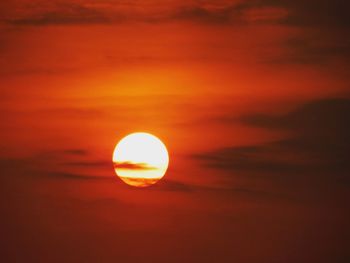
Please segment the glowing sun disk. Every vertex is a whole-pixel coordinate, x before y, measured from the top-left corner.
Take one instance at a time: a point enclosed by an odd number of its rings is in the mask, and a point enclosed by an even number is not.
[[[148,186],[155,183],[164,176],[169,164],[169,158],[167,150],[164,144],[156,137],[148,133],[138,132],[140,133],[133,133],[123,138],[116,146],[113,155],[113,161],[116,174],[127,184],[140,187]]]

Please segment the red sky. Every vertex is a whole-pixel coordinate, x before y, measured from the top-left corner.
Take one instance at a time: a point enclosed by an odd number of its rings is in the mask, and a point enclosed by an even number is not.
[[[346,262],[349,257],[348,205],[345,201],[349,198],[349,150],[348,135],[350,131],[349,68],[349,5],[343,1],[289,0],[185,1],[137,1],[91,0],[71,1],[3,0],[0,4],[0,138],[0,151],[3,218],[6,231],[1,237],[4,262],[133,262],[141,261],[162,262],[316,262]],[[124,185],[114,174],[111,156],[116,143],[127,134],[136,131],[145,131],[156,135],[167,145],[170,155],[170,167],[165,179],[157,185],[146,190],[132,189]]]

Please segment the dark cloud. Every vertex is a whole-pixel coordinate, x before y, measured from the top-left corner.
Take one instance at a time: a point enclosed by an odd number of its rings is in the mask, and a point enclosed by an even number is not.
[[[278,5],[282,5],[286,7],[290,10],[291,14],[286,20],[285,22],[293,25],[310,26],[335,26],[346,27],[350,26],[350,18],[347,11],[350,9],[350,4],[348,1],[340,0],[326,0],[288,1],[289,0],[278,1],[272,0],[271,3]]]
[[[47,165],[45,161],[41,160],[35,156],[34,156],[30,158],[0,158],[0,168],[3,174],[0,177],[1,180],[6,179],[6,175],[15,173],[22,176],[19,177],[21,178],[25,177],[33,179],[58,179],[91,180],[104,180],[114,178],[108,175],[104,176],[94,175],[90,173],[78,172],[71,171],[68,169],[63,169],[58,170],[56,165],[51,165],[51,170]],[[84,163],[84,167],[95,167],[97,163],[91,162]],[[62,169],[63,165],[71,166],[79,164],[71,164],[65,163],[60,165]],[[80,164],[83,165],[83,163]]]
[[[247,1],[231,5],[227,5],[221,8],[211,9],[201,5],[183,8],[176,11],[171,17],[175,19],[182,19],[212,23],[242,23],[257,22],[261,23],[273,21],[278,24],[283,24],[297,26],[322,26],[320,27],[334,26],[343,28],[350,26],[350,17],[347,12],[350,8],[350,3],[342,0],[309,0],[303,1],[299,0],[295,1],[284,0],[280,1],[274,0],[255,0],[253,1]],[[279,10],[275,8],[286,11],[289,15],[274,16],[272,12],[264,12],[270,10]],[[256,14],[258,19],[251,20],[247,16],[250,12]],[[270,13],[271,17],[265,16]]]
[[[284,64],[316,64],[320,65],[325,64],[333,59],[341,60],[347,62],[350,57],[350,39],[346,36],[342,36],[331,34],[326,35],[325,32],[310,32],[305,36],[293,37],[281,43],[286,51],[283,55],[275,57],[266,58],[265,61],[269,63]]]
[[[278,64],[319,64],[326,63],[333,58],[347,62],[350,57],[350,40],[349,36],[350,16],[347,15],[350,5],[347,1],[337,0],[333,1],[325,0],[290,1],[286,0],[254,0],[235,3],[193,3],[164,7],[164,3],[158,3],[158,8],[137,2],[130,4],[133,8],[125,8],[126,3],[105,3],[101,5],[91,5],[80,3],[64,2],[54,3],[42,8],[33,8],[33,5],[26,7],[29,11],[24,14],[13,15],[5,20],[9,24],[23,26],[68,25],[113,24],[133,22],[150,23],[158,23],[182,21],[205,25],[228,26],[259,25],[263,24],[289,26],[301,28],[304,32],[297,36],[293,36],[280,44],[284,51],[280,54],[272,55],[267,52],[260,58],[264,62]],[[35,69],[22,69],[13,71],[9,68],[0,74],[35,74],[39,73],[52,74],[71,72],[69,68],[46,69],[37,68]],[[107,62],[116,65],[120,63],[128,63],[158,61],[158,57],[144,56],[132,58],[120,58],[116,59],[112,56],[107,58]],[[165,59],[182,60],[179,57]],[[200,60],[208,60],[205,56]],[[143,8],[143,12],[136,11]]]
[[[211,23],[218,24],[232,23],[233,21],[238,22],[241,16],[241,10],[243,10],[243,6],[237,5],[229,6],[213,10],[200,6],[184,7],[174,11],[169,17],[169,19],[178,20],[187,20],[197,22]]]
[[[288,12],[290,14],[278,22],[281,23],[296,26],[317,26],[326,27],[331,26],[342,27],[346,27],[350,26],[350,18],[347,13],[350,8],[350,4],[348,1],[340,0],[308,0],[304,1],[300,0],[293,1],[285,0],[256,0],[245,2],[245,9],[255,8],[274,7],[285,8]]]
[[[59,170],[53,166],[49,169],[40,169],[43,164],[40,158],[31,157],[33,158],[0,158],[0,168],[2,172],[0,179],[1,183],[12,179],[4,175],[11,174],[16,174],[16,180],[21,181],[26,180],[41,181],[45,182],[53,180],[59,182],[67,182],[71,180],[75,182],[80,181],[91,181],[95,180],[99,182],[119,183],[118,189],[127,189],[130,191],[140,191],[140,189],[135,187],[131,187],[123,183],[116,178],[109,162],[97,162],[91,161],[71,162],[67,161],[59,164],[60,169],[65,166],[69,168],[82,167],[103,169],[105,175],[99,175],[91,172],[85,173],[80,170],[79,171],[67,169]],[[196,184],[174,179],[167,179],[174,177],[173,171],[168,171],[166,177],[158,181],[154,181],[155,184],[143,189],[142,191],[150,191],[190,193],[206,193],[210,194],[223,193],[230,195],[236,195],[257,198],[287,198],[281,194],[274,193],[263,190],[229,184],[222,185],[204,184]],[[75,156],[66,156],[67,160],[75,159]],[[72,149],[67,151],[74,154],[79,152]],[[149,181],[145,181],[144,184],[149,186]],[[138,178],[136,183],[141,184]],[[59,151],[64,155],[64,151]],[[129,178],[128,181],[133,180]]]
[[[350,10],[350,3],[340,0],[333,1],[327,0],[319,1],[315,0],[299,1],[290,1],[284,0],[280,1],[270,0],[263,1],[259,0],[255,0],[213,9],[198,6],[186,7],[178,10],[171,15],[169,19],[191,21],[196,23],[230,25],[270,24],[279,25],[290,26],[302,28],[305,32],[284,41],[281,44],[285,51],[280,55],[272,57],[268,56],[262,59],[264,62],[282,64],[320,64],[327,63],[332,59],[342,60],[347,62],[350,57],[350,39],[348,35],[350,23],[350,17],[346,10]]]
[[[350,4],[348,1],[338,0],[333,1],[331,0],[308,0],[304,1],[300,0],[294,1],[284,0],[280,1],[274,0],[260,0],[251,2],[246,6],[246,10],[257,8],[272,7],[285,9],[289,14],[273,22],[276,24],[297,27],[303,29],[303,33],[283,41],[280,45],[286,50],[280,57],[269,57],[264,60],[270,63],[287,64],[323,64],[327,63],[332,59],[342,60],[347,63],[350,57],[350,40],[349,35],[350,17],[347,12],[350,8]]]
[[[33,15],[29,17],[15,19],[8,21],[14,25],[53,25],[76,24],[93,24],[110,23],[111,21],[105,13],[92,8],[89,8],[83,5],[72,3],[61,3],[57,4],[53,7],[46,11],[38,14]],[[114,21],[118,18],[114,17]]]
[[[69,161],[67,162],[63,162],[60,164],[67,166],[85,167],[102,167],[100,168],[110,167],[112,166],[111,162],[103,161]]]
[[[7,22],[14,25],[58,25],[81,24],[105,24],[127,22],[135,22],[157,23],[177,20],[181,20],[204,23],[222,24],[229,23],[239,23],[243,16],[243,12],[246,8],[246,4],[235,4],[221,7],[215,9],[206,7],[201,4],[191,5],[186,5],[180,8],[178,7],[170,8],[170,11],[157,11],[147,6],[144,8],[149,9],[147,13],[138,13],[132,10],[126,11],[114,11],[89,7],[82,4],[64,2],[66,3],[56,3],[47,8],[21,18],[8,19]],[[142,6],[142,3],[137,6]]]
[[[294,111],[287,114],[277,116],[263,115],[249,115],[242,118],[243,123],[250,125],[271,129],[282,129],[290,132],[295,135],[290,138],[260,145],[245,147],[230,147],[222,149],[206,154],[195,156],[207,165],[214,168],[223,169],[230,171],[239,170],[250,170],[276,172],[325,171],[337,171],[341,173],[347,173],[350,169],[350,146],[348,138],[350,131],[350,100],[344,99],[331,99],[312,102],[304,105]]]
[[[195,190],[196,188],[196,186],[173,180],[167,179],[168,178],[164,178],[158,182],[150,188],[148,189],[153,190],[172,191],[187,192],[191,192]]]
[[[16,25],[85,24],[116,23],[128,21],[133,21],[157,23],[172,20],[183,20],[202,23],[223,24],[235,24],[256,22],[260,23],[273,22],[283,24],[299,26],[327,26],[348,27],[350,24],[350,18],[347,11],[350,9],[350,5],[347,1],[339,0],[320,0],[293,1],[283,0],[279,1],[275,0],[254,0],[237,3],[224,3],[219,5],[204,3],[195,3],[179,6],[168,7],[161,11],[154,7],[140,3],[134,4],[135,7],[143,8],[150,13],[137,13],[135,8],[131,9],[125,10],[122,3],[109,3],[112,7],[107,9],[108,4],[96,7],[84,5],[80,3],[64,2],[55,2],[47,8],[41,8],[32,15],[8,20],[9,23]],[[287,15],[276,16],[278,9],[285,10]],[[158,3],[157,7],[165,6],[165,3]],[[249,14],[254,14],[251,18]],[[29,9],[34,6],[28,6]]]
[[[0,157],[1,165],[11,164],[16,163],[21,163],[23,167],[27,167],[28,165],[32,167],[37,164],[43,164],[44,162],[57,161],[79,160],[87,157],[89,153],[86,149],[78,148],[68,148],[64,149],[60,149],[46,150],[34,152],[30,155],[25,157],[10,157],[4,156]]]
[[[112,162],[106,161],[99,161],[86,159],[88,156],[88,151],[84,149],[75,148],[59,150],[39,152],[25,158],[16,158],[0,157],[0,166],[1,172],[0,181],[8,180],[7,174],[17,174],[18,180],[25,178],[31,180],[76,180],[88,181],[92,180],[118,182],[114,174]],[[151,187],[146,189],[150,191],[167,191],[182,192],[205,191],[216,191],[221,189],[195,185],[171,179],[164,178]],[[124,169],[146,170],[157,169],[146,164],[130,163],[127,162],[119,164]],[[128,187],[125,183],[120,183],[121,188],[123,186],[130,190],[134,189],[139,190],[134,187]],[[97,174],[91,171],[93,168],[98,168],[98,170],[103,172]],[[137,179],[138,184],[141,180]],[[74,168],[79,168],[78,170]]]
[[[59,151],[58,152],[65,154],[79,155],[83,155],[83,156],[88,154],[88,151],[84,149],[75,148],[73,149],[67,149]]]
[[[146,163],[141,163],[123,162],[117,162],[115,163],[114,164],[114,168],[122,169],[133,170],[152,170],[157,169],[159,168],[150,166]]]
[[[41,151],[33,153],[33,155],[25,159],[30,160],[35,163],[36,162],[42,160],[63,160],[70,159],[83,158],[87,157],[89,153],[88,150],[80,148],[69,148],[65,149],[57,149]]]
[[[240,7],[234,6],[225,7],[218,10],[211,10],[200,6],[185,7],[173,10],[165,13],[144,15],[131,12],[132,13],[120,13],[114,12],[108,15],[102,10],[97,10],[92,8],[88,8],[82,5],[74,4],[61,4],[50,10],[26,17],[9,20],[7,22],[14,25],[18,25],[22,26],[31,25],[35,26],[54,25],[87,24],[108,24],[126,22],[135,22],[158,23],[170,21],[179,20],[213,24],[222,24],[235,22],[239,22],[241,16],[240,11]]]
[[[291,129],[296,130],[301,130],[305,133],[310,133],[314,136],[326,133],[336,135],[337,138],[341,134],[347,134],[350,128],[350,99],[339,99],[335,98],[333,99],[328,99],[310,102],[299,107],[295,110],[289,113],[283,115],[275,116],[254,114],[242,117],[241,119],[244,123],[256,126],[271,128]]]
[[[42,172],[36,174],[40,176],[41,177],[45,177],[55,179],[64,179],[83,180],[104,180],[113,179],[113,177],[103,176],[96,176],[85,174],[69,172]]]
[[[210,194],[214,194],[214,195],[218,193],[244,197],[264,199],[264,200],[269,199],[282,200],[291,199],[291,197],[283,193],[277,193],[273,191],[268,191],[260,189],[255,188],[250,186],[237,186],[237,184],[214,185],[200,185],[196,184],[186,183],[165,178],[167,177],[171,177],[171,173],[164,178],[155,184],[150,187],[145,189],[152,191],[156,190],[163,191],[169,191],[191,193],[198,194],[203,193]]]
[[[112,169],[112,164],[107,162],[101,161],[91,160],[88,150],[80,148],[68,148],[66,149],[58,149],[47,151],[47,150],[35,152],[24,157],[0,157],[0,169],[1,169],[5,178],[7,174],[18,173],[27,178],[36,179],[84,179],[102,179],[113,178],[109,174],[102,176],[93,174],[90,170],[92,168],[98,168],[103,171],[108,171],[108,169]],[[80,168],[79,172],[76,171],[76,167]]]
[[[271,154],[272,151],[275,151],[271,145],[260,145],[262,146],[251,147],[247,147],[247,149],[244,147],[229,147],[208,153],[204,154],[197,155],[194,157],[204,163],[207,167],[217,169],[224,170],[230,172],[246,170],[258,172],[280,172],[285,171],[295,172],[300,171],[300,166],[296,164],[281,161],[274,159],[274,156],[265,156],[265,153]]]

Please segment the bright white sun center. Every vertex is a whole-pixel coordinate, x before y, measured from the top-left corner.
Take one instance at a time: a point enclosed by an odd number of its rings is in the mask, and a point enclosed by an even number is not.
[[[113,161],[116,173],[122,180],[128,184],[141,187],[153,184],[163,177],[168,167],[169,162],[169,158],[167,150],[164,144],[156,137],[150,134],[141,132],[131,134],[123,138],[116,146],[113,155]]]

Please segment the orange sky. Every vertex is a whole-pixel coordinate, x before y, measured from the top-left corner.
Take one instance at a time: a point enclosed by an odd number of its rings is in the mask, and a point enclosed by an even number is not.
[[[234,0],[149,1],[79,0],[70,1],[4,0],[0,4],[0,115],[2,120],[0,130],[0,158],[6,177],[3,184],[22,193],[28,204],[22,205],[19,197],[8,190],[4,192],[14,205],[8,209],[10,229],[18,227],[30,236],[31,223],[38,228],[42,238],[52,235],[56,239],[47,247],[51,254],[36,261],[35,249],[29,246],[25,252],[36,262],[60,262],[87,262],[81,254],[68,260],[55,254],[52,249],[58,242],[65,253],[70,250],[61,243],[65,236],[52,225],[57,224],[61,201],[68,212],[62,218],[70,222],[61,226],[72,243],[86,234],[86,240],[101,240],[108,228],[124,237],[118,240],[124,250],[135,237],[144,245],[142,233],[155,232],[155,241],[163,250],[158,257],[147,250],[142,252],[161,263],[171,247],[182,249],[192,262],[222,254],[222,261],[232,262],[234,257],[229,247],[240,247],[236,262],[326,262],[335,255],[337,246],[343,256],[343,236],[339,234],[344,222],[344,205],[339,203],[346,193],[345,187],[332,180],[348,180],[348,172],[346,143],[349,111],[349,19],[345,10],[350,6],[342,1]],[[127,134],[136,131],[145,131],[156,135],[167,145],[170,155],[170,169],[159,189],[140,192],[126,188],[115,178],[111,158],[116,143]],[[335,215],[325,219],[326,231],[319,234],[325,239],[333,238],[335,243],[317,243],[318,237],[308,226],[333,207]],[[297,254],[287,256],[288,248],[296,245],[303,234],[302,229],[310,239],[304,243],[312,248],[308,257],[302,246],[296,248]],[[7,236],[11,241],[6,254],[10,259],[16,244],[28,244],[27,236],[15,242],[11,230]],[[96,248],[96,256],[105,254],[104,263],[116,256],[106,252],[110,246],[105,242],[103,248]],[[179,245],[186,232],[196,235],[193,248],[188,244]],[[263,249],[253,242],[264,242],[271,232],[275,238]],[[43,223],[37,222],[37,208],[43,211]],[[240,235],[241,241],[225,237],[226,230],[232,236]],[[34,203],[43,196],[48,200],[35,207]],[[315,255],[318,246],[326,249],[323,255]],[[21,221],[21,214],[28,214],[28,224]],[[132,222],[140,215],[145,218],[143,223]],[[119,217],[119,212],[125,215],[112,222],[108,215]],[[256,251],[256,256],[246,256],[250,248]],[[92,213],[86,211],[80,205],[91,206]],[[174,211],[164,208],[170,206],[183,207]],[[208,214],[208,219],[197,225],[197,221]],[[85,217],[89,218],[83,225],[76,222]],[[213,248],[206,257],[204,251],[208,246]],[[178,233],[175,229],[176,222],[182,222]],[[137,260],[123,252],[124,259]],[[281,260],[267,261],[275,254]],[[99,207],[96,200],[108,200]],[[332,178],[327,175],[332,170],[337,172]],[[156,217],[162,210],[164,221]],[[98,223],[106,226],[91,230]],[[204,234],[200,228],[208,228],[208,235]],[[46,247],[40,239],[35,245]],[[270,212],[271,217],[264,215],[264,209]],[[275,226],[275,221],[282,222],[281,227]],[[339,229],[328,226],[339,223]],[[161,226],[154,231],[155,221]],[[300,235],[293,233],[293,229],[300,230]],[[219,239],[217,248],[212,239]],[[287,217],[294,214],[295,222]],[[213,226],[222,223],[223,229]],[[175,243],[167,235],[174,235]],[[333,194],[328,200],[326,192]],[[267,224],[266,231],[260,224]]]

